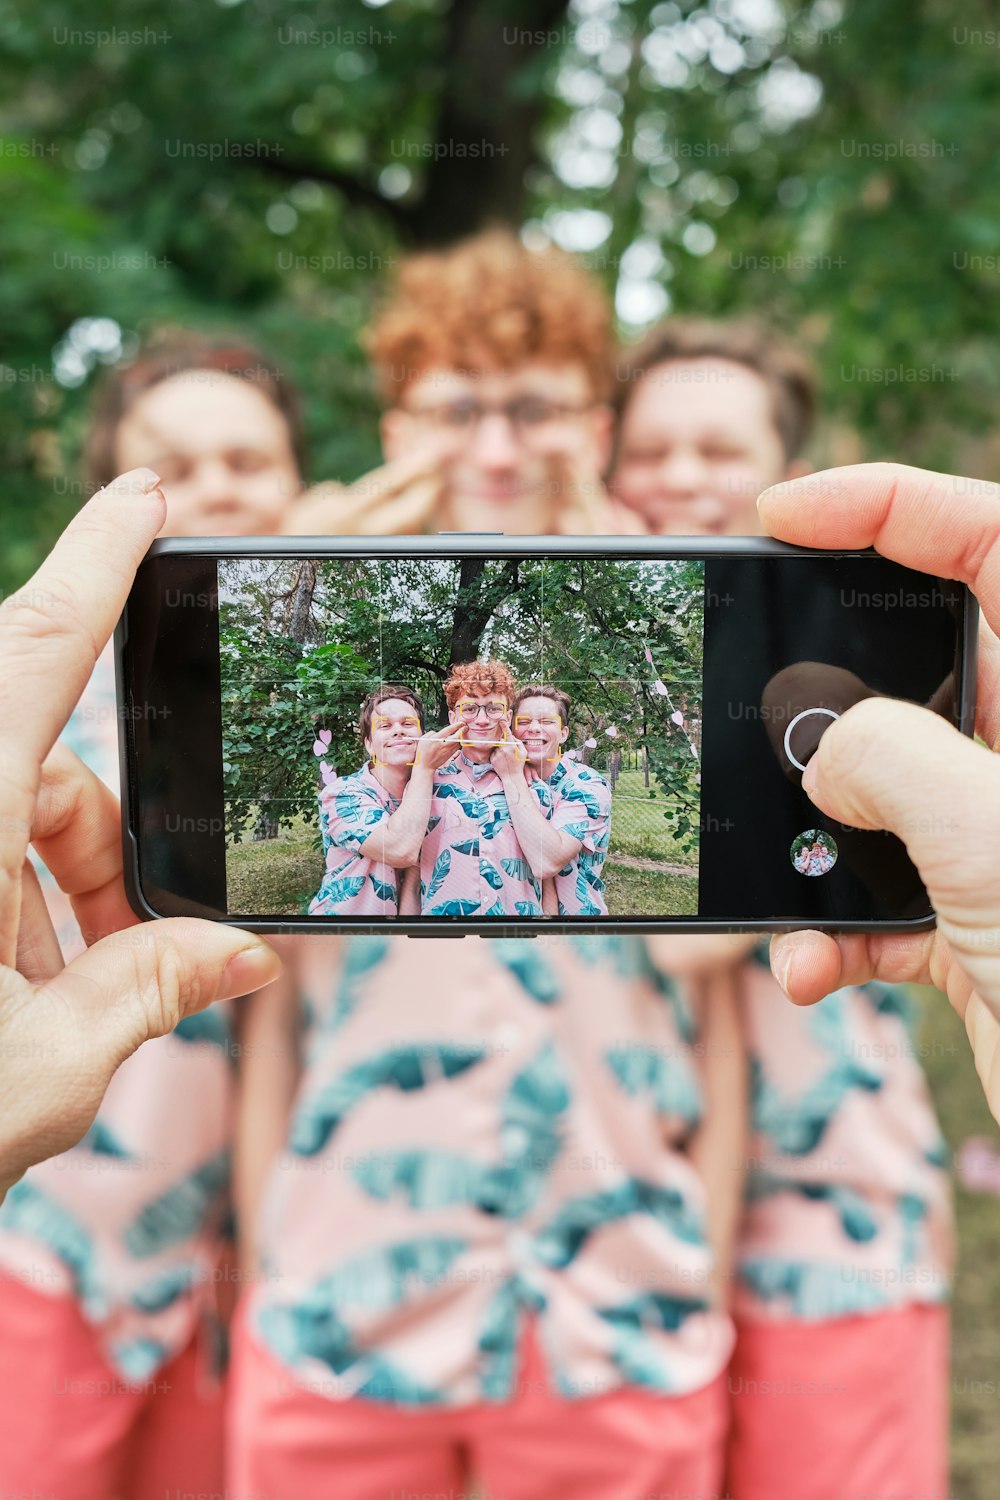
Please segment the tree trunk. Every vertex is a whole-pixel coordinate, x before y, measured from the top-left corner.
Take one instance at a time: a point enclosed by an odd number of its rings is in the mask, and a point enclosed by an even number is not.
[[[563,40],[568,0],[492,0],[488,3],[454,0],[450,11],[447,50],[442,62],[443,93],[433,136],[436,155],[427,175],[424,196],[410,210],[408,227],[418,244],[445,244],[498,221],[519,227],[524,215],[526,173],[538,162],[537,138],[547,101],[539,78],[548,54],[557,55]]]
[[[286,621],[286,633],[300,645],[304,644],[307,636],[311,609],[317,581],[317,564],[312,561],[302,561],[298,567],[292,596],[288,606]]]

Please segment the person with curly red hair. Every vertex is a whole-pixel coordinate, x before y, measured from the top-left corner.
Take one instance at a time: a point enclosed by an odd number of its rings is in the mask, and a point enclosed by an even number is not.
[[[644,524],[630,507],[608,496],[600,478],[611,454],[615,345],[611,307],[599,280],[571,256],[554,247],[532,248],[507,229],[492,229],[450,247],[407,257],[365,341],[384,406],[380,430],[386,466],[349,487],[319,485],[294,509],[285,529],[300,534],[409,534],[453,530],[572,534],[642,533]]]

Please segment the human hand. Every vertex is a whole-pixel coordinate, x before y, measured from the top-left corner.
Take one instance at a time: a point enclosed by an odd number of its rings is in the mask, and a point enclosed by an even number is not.
[[[427,441],[404,455],[385,464],[347,486],[331,482],[321,483],[304,492],[291,506],[282,524],[283,535],[411,535],[434,529],[434,516],[442,502],[444,489],[444,465],[450,453],[443,442]]]
[[[965,1022],[991,1109],[1000,1119],[1000,760],[1000,640],[1000,487],[896,465],[873,464],[828,471],[777,486],[761,495],[758,509],[765,528],[780,539],[806,546],[853,549],[874,545],[884,556],[937,577],[964,581],[974,590],[983,612],[979,641],[977,730],[989,748],[970,741],[929,709],[877,697],[857,703],[827,729],[801,780],[804,789],[821,811],[853,827],[891,830],[903,841],[926,886],[937,915],[937,930],[916,934],[832,936],[804,931],[773,938],[771,952],[774,973],[791,1000],[809,1004],[836,988],[872,979],[932,983],[944,991]]]
[[[460,721],[436,731],[425,733],[415,742],[414,768],[418,767],[433,772],[451,761],[460,750],[460,739],[465,727]]]
[[[0,1050],[3,1108],[0,1114],[0,1197],[28,1166],[77,1142],[91,1125],[115,1068],[145,1040],[171,1031],[182,1018],[217,1000],[245,994],[276,978],[281,962],[261,939],[231,927],[187,918],[140,924],[124,897],[119,806],[111,791],[57,740],[124,605],[136,568],[165,519],[165,503],[153,473],[137,469],[115,481],[84,505],[32,579],[0,606],[0,921]],[[26,857],[30,842],[71,901],[88,949],[65,967],[36,873]]]
[[[641,517],[606,489],[600,475],[586,455],[557,450],[547,456],[547,486],[554,499],[552,507],[554,532],[561,535],[648,535]]]
[[[502,720],[500,726],[502,733],[502,742],[491,751],[490,760],[494,769],[503,779],[524,778],[527,765],[527,754],[523,743],[514,737],[506,720]]]

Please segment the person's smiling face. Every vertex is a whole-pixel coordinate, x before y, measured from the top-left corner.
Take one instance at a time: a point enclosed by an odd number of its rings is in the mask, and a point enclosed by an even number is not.
[[[370,735],[365,741],[365,748],[373,763],[395,768],[412,766],[414,760],[416,745],[421,733],[420,721],[412,704],[398,699],[384,699],[372,714]]]
[[[544,694],[524,698],[518,705],[513,719],[513,734],[524,746],[528,760],[542,777],[548,777],[555,767],[570,729],[563,723],[556,702]]]
[[[639,380],[622,413],[617,456],[611,485],[617,497],[640,515],[654,534],[759,534],[756,499],[764,489],[786,477],[789,466],[775,420],[771,394],[764,379],[748,367],[724,358],[676,359],[649,369]]]
[[[498,742],[504,739],[505,729],[509,727],[510,718],[506,701],[497,693],[478,695],[466,693],[449,712],[450,723],[462,723],[461,746],[467,758],[474,761],[486,760]]]
[[[193,369],[163,379],[138,396],[117,427],[114,453],[120,472],[144,465],[158,473],[167,503],[167,519],[162,534],[174,536],[274,534],[302,484],[286,419],[264,392],[247,380],[211,369]]]
[[[389,460],[432,443],[443,455],[441,513],[435,518],[443,528],[530,534],[549,529],[560,497],[552,474],[559,461],[585,460],[596,475],[607,463],[612,413],[606,404],[596,401],[589,377],[581,365],[531,359],[511,369],[467,372],[447,368],[426,370],[414,379],[400,404],[385,413],[382,424],[383,447]]]

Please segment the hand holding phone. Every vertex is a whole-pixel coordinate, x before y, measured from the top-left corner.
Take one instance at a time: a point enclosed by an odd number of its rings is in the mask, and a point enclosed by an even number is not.
[[[159,543],[143,567],[120,632],[129,850],[137,908],[148,913],[196,912],[269,930],[390,930],[411,933],[522,933],[539,931],[770,931],[787,926],[856,931],[928,927],[934,914],[919,875],[899,839],[817,815],[800,778],[822,735],[867,692],[934,704],[966,732],[971,722],[976,606],[962,586],[917,575],[872,553],[810,553],[760,539],[502,538]],[[387,697],[386,712],[450,749],[417,797],[411,754],[392,742],[383,756],[364,706]],[[406,911],[400,895],[411,867],[419,876],[419,914]],[[310,595],[291,637],[287,600]],[[312,745],[322,757],[319,795]]]
[[[125,600],[137,563],[163,521],[164,503],[155,473],[136,469],[99,492],[81,510],[33,577],[0,608],[0,767],[0,1056],[3,1060],[3,1107],[0,1111],[0,1198],[30,1165],[77,1143],[92,1123],[114,1071],[144,1040],[165,1033],[212,1000],[249,992],[276,976],[281,962],[265,944],[238,932],[191,921],[138,927],[122,889],[118,805],[111,791],[58,739]],[[69,894],[89,947],[65,966],[35,869],[27,860],[29,839],[60,888]]]

